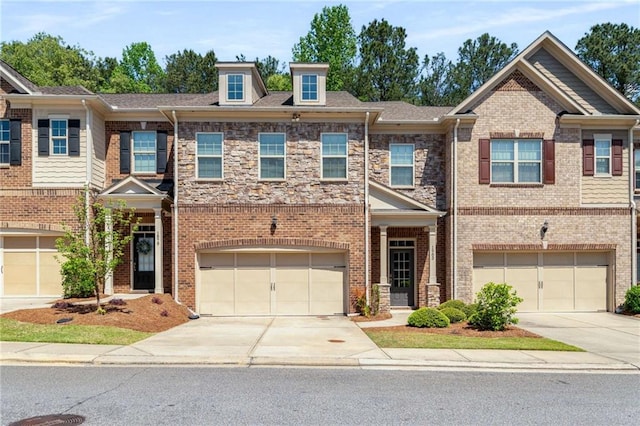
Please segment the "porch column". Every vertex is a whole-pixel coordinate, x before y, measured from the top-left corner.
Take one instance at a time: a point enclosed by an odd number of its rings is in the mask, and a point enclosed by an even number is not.
[[[107,261],[111,260],[113,256],[113,251],[111,237],[113,230],[112,217],[111,210],[107,208],[105,216],[105,232],[107,236],[105,243],[105,249],[108,257]],[[109,272],[105,278],[105,284],[104,293],[107,295],[113,295],[113,272]]]
[[[154,254],[155,262],[155,286],[154,293],[164,293],[163,280],[163,239],[162,216],[162,208],[154,208],[155,242]]]
[[[429,227],[429,283],[437,283],[436,268],[436,255],[437,233],[437,229],[436,225],[432,225],[434,226]]]
[[[388,264],[387,233],[387,226],[380,226],[380,277],[379,284],[388,284]]]

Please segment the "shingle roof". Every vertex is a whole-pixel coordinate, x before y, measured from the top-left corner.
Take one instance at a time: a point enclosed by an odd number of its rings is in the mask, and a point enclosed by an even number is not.
[[[343,91],[337,92],[326,92],[326,107],[335,108],[340,108],[361,107],[366,105],[347,92]],[[293,95],[291,91],[274,91],[259,100],[253,105],[257,107],[279,107],[286,106],[293,107]]]
[[[93,95],[95,94],[82,86],[40,86],[39,89],[43,94],[56,95]]]
[[[99,96],[108,104],[114,107],[125,109],[132,109],[155,108],[159,106],[210,106],[218,103],[218,92],[204,94],[100,94]]]
[[[0,60],[0,62],[6,69],[11,76],[13,78],[18,81],[30,91],[33,92],[38,92],[38,86],[33,83],[25,77],[23,76],[10,65],[7,62]]]
[[[382,101],[378,102],[368,102],[365,104],[384,109],[379,120],[386,121],[413,120],[431,120],[440,118],[453,109],[453,107],[417,106],[401,101]]]

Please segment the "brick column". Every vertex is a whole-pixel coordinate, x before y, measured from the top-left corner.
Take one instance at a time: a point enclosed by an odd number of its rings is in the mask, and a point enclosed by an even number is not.
[[[159,208],[154,208],[154,219],[155,245],[154,249],[155,273],[155,284],[154,293],[164,293],[163,278],[163,235],[162,214],[162,210]]]
[[[427,307],[435,307],[439,306],[440,302],[440,285],[436,283],[430,283],[426,285],[426,293],[427,297],[426,304]]]

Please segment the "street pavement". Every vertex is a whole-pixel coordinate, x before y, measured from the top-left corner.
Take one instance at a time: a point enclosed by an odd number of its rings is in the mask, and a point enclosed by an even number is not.
[[[520,322],[518,326],[541,335],[583,348],[588,352],[513,350],[415,349],[378,348],[363,332],[362,328],[405,324],[410,311],[392,311],[393,319],[373,322],[353,322],[348,317],[334,316],[300,317],[202,317],[130,345],[101,345],[0,342],[0,362],[4,364],[27,363],[70,363],[100,365],[201,365],[224,366],[305,366],[383,368],[484,369],[490,370],[593,371],[640,372],[640,319],[609,313],[519,314]],[[3,305],[2,312],[10,309]]]

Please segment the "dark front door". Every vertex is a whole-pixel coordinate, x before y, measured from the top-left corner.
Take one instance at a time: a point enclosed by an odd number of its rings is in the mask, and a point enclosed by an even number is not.
[[[414,250],[410,249],[391,249],[390,254],[390,264],[391,277],[390,298],[391,306],[414,306]]]
[[[134,236],[134,259],[133,268],[134,279],[133,290],[147,290],[151,292],[155,289],[155,242],[154,233],[136,233]]]

